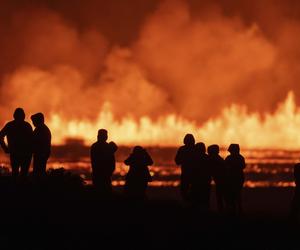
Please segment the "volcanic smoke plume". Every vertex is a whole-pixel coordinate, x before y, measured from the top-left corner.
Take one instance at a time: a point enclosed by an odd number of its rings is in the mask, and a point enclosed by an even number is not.
[[[195,132],[201,141],[225,144],[235,140],[251,147],[276,147],[274,139],[256,139],[275,122],[282,138],[289,137],[282,146],[293,147],[300,146],[300,140],[293,141],[295,129],[299,124],[300,114],[294,104],[300,91],[297,81],[300,77],[300,38],[299,5],[293,1],[274,1],[270,6],[266,0],[254,4],[251,0],[236,4],[220,0],[207,3],[194,0],[186,1],[126,1],[127,5],[114,0],[108,3],[92,0],[82,2],[76,1],[71,7],[69,1],[12,1],[0,0],[0,51],[2,58],[0,63],[1,91],[1,123],[10,120],[14,109],[19,106],[24,107],[26,113],[44,112],[57,136],[54,142],[60,142],[66,136],[84,137],[91,142],[98,126],[104,126],[111,131],[114,139],[123,143],[173,144],[178,143],[186,132]],[[285,107],[291,107],[292,111],[280,108],[284,115],[289,111],[293,128],[287,135],[284,123],[288,120],[280,118],[279,103],[283,102],[290,92]],[[244,127],[256,130],[251,138],[245,138]],[[249,125],[249,119],[256,120]],[[231,133],[232,128],[238,133]]]

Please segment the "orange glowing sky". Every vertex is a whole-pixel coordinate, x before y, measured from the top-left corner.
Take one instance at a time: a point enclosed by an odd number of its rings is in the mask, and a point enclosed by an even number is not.
[[[41,111],[46,114],[47,121],[54,132],[54,143],[61,143],[65,137],[84,137],[87,143],[93,142],[98,127],[107,127],[114,140],[123,144],[145,143],[149,144],[174,145],[180,143],[185,132],[193,132],[198,139],[210,143],[228,144],[233,141],[242,143],[246,147],[282,147],[295,148],[300,147],[300,138],[297,134],[297,129],[300,125],[298,108],[300,88],[298,82],[300,78],[300,4],[294,1],[238,1],[198,1],[194,0],[156,1],[151,0],[141,1],[98,1],[94,0],[76,1],[41,0],[37,1],[0,0],[0,63],[1,93],[0,120],[2,124],[10,118],[15,107],[20,106],[29,114]]]

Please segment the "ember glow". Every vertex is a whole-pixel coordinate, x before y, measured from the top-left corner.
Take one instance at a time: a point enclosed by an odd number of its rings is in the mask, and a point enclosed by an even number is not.
[[[239,143],[244,148],[298,149],[300,145],[300,120],[299,99],[300,89],[297,82],[300,77],[300,16],[295,15],[300,5],[291,0],[272,3],[265,1],[247,2],[231,4],[223,0],[209,1],[184,0],[166,1],[134,1],[130,4],[123,4],[118,1],[106,2],[89,0],[70,6],[69,1],[34,1],[2,0],[0,4],[0,53],[3,57],[0,61],[0,120],[3,124],[10,119],[15,108],[23,107],[28,115],[42,111],[53,134],[53,143],[60,144],[67,138],[82,138],[87,145],[95,140],[98,128],[107,128],[110,138],[118,144],[129,145],[135,144],[168,146],[181,144],[184,134],[191,133],[206,144],[217,143],[225,146],[233,142]]]

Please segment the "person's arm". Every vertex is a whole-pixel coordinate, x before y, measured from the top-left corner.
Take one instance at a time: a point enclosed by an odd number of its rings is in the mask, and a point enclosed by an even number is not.
[[[182,163],[182,148],[180,147],[177,152],[175,158],[175,162],[177,165],[181,165]]]
[[[132,164],[132,154],[125,160],[124,161],[125,165],[129,165],[128,166]]]
[[[7,134],[8,128],[6,124],[3,129],[0,132],[0,144],[2,148],[5,153],[9,153],[9,149],[4,140],[4,137],[8,135]]]
[[[242,162],[241,166],[242,164],[241,168],[242,166],[242,169],[245,169],[246,165],[245,160],[243,156],[241,156]]]
[[[146,155],[146,165],[149,165],[147,166],[152,165],[153,165],[153,161],[151,157],[147,151],[145,151]]]
[[[47,136],[48,136],[47,140],[49,155],[50,157],[51,151],[51,139],[52,137],[50,129],[48,128],[47,132],[48,132]]]
[[[32,154],[34,150],[34,146],[37,146],[35,145],[34,144],[33,131],[32,127],[28,122],[27,125],[27,129],[28,137],[27,139],[29,143],[30,149],[28,149]]]
[[[94,145],[92,145],[90,149],[90,157],[92,169],[93,171],[96,165],[95,152]]]

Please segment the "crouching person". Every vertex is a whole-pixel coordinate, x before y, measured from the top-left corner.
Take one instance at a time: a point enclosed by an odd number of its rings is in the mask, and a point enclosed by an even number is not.
[[[153,181],[152,180],[148,167],[148,166],[153,164],[153,161],[151,157],[148,153],[144,148],[140,146],[135,146],[133,151],[130,155],[124,162],[125,164],[129,166],[129,170],[126,176],[125,189],[125,194],[127,198],[134,200],[144,200],[146,197],[146,190],[149,182]]]

